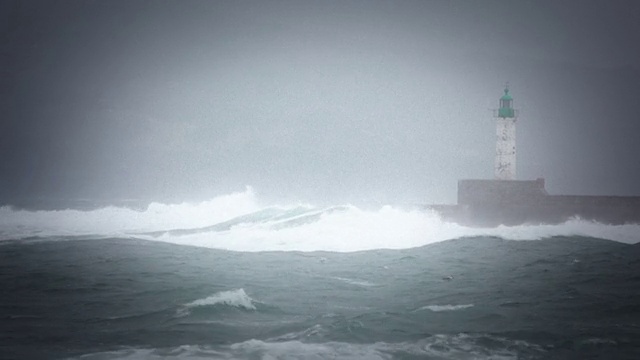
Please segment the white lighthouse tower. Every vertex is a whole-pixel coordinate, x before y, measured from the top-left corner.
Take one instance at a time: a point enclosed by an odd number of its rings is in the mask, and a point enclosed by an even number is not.
[[[516,127],[517,114],[513,107],[513,99],[509,92],[508,84],[504,90],[504,94],[500,99],[500,107],[494,116],[497,124],[496,131],[497,136],[495,164],[494,171],[496,180],[516,180]]]

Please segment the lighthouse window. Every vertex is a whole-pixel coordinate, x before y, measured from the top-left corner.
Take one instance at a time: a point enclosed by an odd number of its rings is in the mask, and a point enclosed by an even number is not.
[[[512,100],[508,100],[505,99],[501,100],[501,107],[504,108],[511,108],[512,106]]]

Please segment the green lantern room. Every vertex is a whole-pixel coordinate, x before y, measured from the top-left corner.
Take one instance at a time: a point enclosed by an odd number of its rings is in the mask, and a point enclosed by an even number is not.
[[[508,86],[504,90],[504,95],[500,99],[500,107],[498,111],[498,118],[515,118],[515,112],[513,108],[513,99],[509,92]]]

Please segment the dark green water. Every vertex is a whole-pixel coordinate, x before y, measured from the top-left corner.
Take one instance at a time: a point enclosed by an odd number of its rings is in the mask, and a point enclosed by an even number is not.
[[[123,238],[85,239],[81,237],[46,238],[1,242],[0,249],[0,357],[7,359],[54,359],[69,358],[98,359],[640,359],[640,246],[583,237],[557,237],[534,241],[513,241],[487,237],[460,238],[405,250],[375,250],[347,253],[325,252],[233,252]]]

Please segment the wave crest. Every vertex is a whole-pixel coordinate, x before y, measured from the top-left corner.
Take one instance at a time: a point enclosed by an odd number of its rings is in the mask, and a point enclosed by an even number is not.
[[[205,298],[199,299],[182,305],[182,306],[177,312],[177,316],[185,316],[189,314],[191,309],[198,307],[209,306],[223,305],[246,309],[247,310],[257,310],[254,304],[255,300],[248,296],[243,288],[231,290],[219,292]]]
[[[416,311],[425,310],[429,310],[434,312],[451,311],[459,310],[469,308],[474,306],[473,304],[453,305],[448,304],[446,305],[430,305],[424,306],[416,310]]]
[[[8,206],[0,207],[0,240],[15,239],[37,236],[41,237],[54,236],[85,235],[98,235],[109,236],[128,235],[132,233],[168,229],[201,227],[225,221],[260,209],[254,191],[250,186],[243,192],[232,193],[198,203],[165,204],[159,203],[150,203],[145,210],[137,210],[124,207],[109,206],[93,210],[75,210],[69,209],[46,211],[15,210]]]
[[[96,359],[198,359],[206,358],[229,359],[367,359],[375,360],[393,359],[398,357],[452,359],[462,358],[485,359],[513,359],[534,357],[539,358],[547,352],[539,346],[520,340],[513,340],[482,334],[458,334],[456,335],[435,335],[413,342],[392,343],[380,342],[365,344],[340,342],[308,343],[295,340],[278,342],[264,341],[254,339],[226,346],[216,346],[184,345],[176,348],[166,349],[132,349],[103,353],[87,354],[80,357],[85,360]]]
[[[640,242],[640,224],[607,225],[576,219],[557,225],[541,225],[501,226],[494,228],[472,228],[444,221],[433,211],[385,206],[375,210],[364,210],[351,205],[341,205],[324,208],[295,204],[287,206],[261,206],[252,189],[248,188],[244,192],[229,194],[196,204],[185,203],[172,205],[153,203],[144,211],[112,207],[88,211],[69,210],[49,211],[34,211],[14,210],[7,207],[0,208],[0,239],[17,239],[35,236],[42,238],[73,235],[91,235],[95,237],[121,236],[186,245],[246,252],[271,251],[324,251],[347,252],[380,249],[403,249],[417,247],[447,240],[468,237],[496,237],[512,240],[534,240],[559,236],[580,236],[606,239],[632,244]]]

